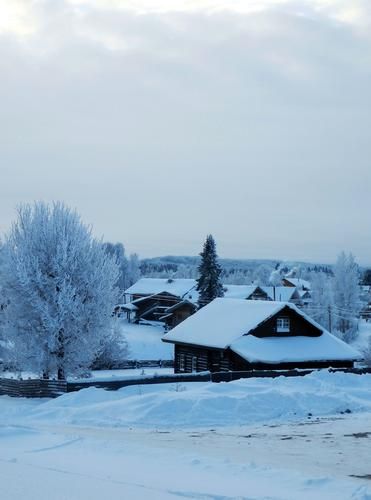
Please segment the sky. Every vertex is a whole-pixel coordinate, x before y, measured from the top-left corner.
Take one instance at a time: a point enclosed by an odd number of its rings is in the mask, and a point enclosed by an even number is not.
[[[18,204],[41,200],[62,200],[79,211],[84,221],[93,225],[95,235],[106,240],[124,242],[128,252],[138,252],[141,257],[164,255],[197,255],[208,232],[214,234],[220,256],[237,258],[273,258],[333,262],[341,250],[353,251],[359,263],[371,266],[371,3],[367,0],[126,0],[0,0],[0,232],[3,236],[9,228]]]

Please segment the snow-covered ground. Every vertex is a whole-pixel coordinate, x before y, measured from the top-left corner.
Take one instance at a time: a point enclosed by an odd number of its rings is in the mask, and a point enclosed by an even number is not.
[[[370,451],[371,429],[371,375],[318,372],[302,378],[247,379],[225,384],[202,383],[128,387],[113,393],[93,388],[65,395],[55,400],[31,400],[0,397],[0,498],[6,500],[26,498],[31,500],[125,498],[132,499],[167,499],[182,498],[215,500],[250,499],[338,499],[371,500],[371,459]]]
[[[174,356],[173,352],[174,350],[173,345],[162,342],[161,337],[165,334],[164,327],[159,324],[139,324],[129,323],[123,319],[120,322],[121,331],[127,341],[129,350],[128,359],[135,360],[172,360]]]

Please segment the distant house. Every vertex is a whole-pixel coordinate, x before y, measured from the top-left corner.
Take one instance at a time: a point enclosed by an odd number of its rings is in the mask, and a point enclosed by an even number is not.
[[[127,317],[129,321],[137,321],[141,320],[152,321],[160,321],[165,323],[168,328],[172,328],[189,316],[195,312],[198,298],[198,293],[196,290],[196,280],[188,279],[171,279],[142,278],[124,292],[125,303],[118,306],[120,312],[126,313]]]
[[[282,280],[282,285],[286,287],[295,287],[299,290],[303,290],[310,291],[311,289],[311,285],[309,281],[301,279],[302,278],[292,278],[284,277]]]
[[[125,302],[116,306],[114,313],[118,316],[125,316],[130,321],[163,321],[169,329],[174,327],[196,311],[198,298],[197,285],[196,279],[172,279],[142,278],[124,292]],[[297,305],[302,305],[301,295],[296,287],[244,285],[224,285],[224,298],[232,298],[253,300],[292,302]]]
[[[303,306],[304,307],[309,306],[312,302],[312,296],[310,291],[308,290],[299,290],[298,293],[300,297],[299,305]]]
[[[172,329],[186,319],[196,311],[196,305],[191,302],[187,300],[183,300],[167,308],[163,315],[159,317],[159,321],[163,321],[166,325],[168,329]]]
[[[141,278],[124,292],[126,302],[131,302],[136,299],[149,296],[166,294],[168,296],[172,296],[178,299],[185,299],[190,301],[196,303],[198,299],[198,293],[196,290],[197,283],[195,279],[149,278]]]
[[[129,322],[133,321],[136,317],[137,312],[138,308],[134,304],[127,302],[129,303],[125,303],[116,305],[113,312],[114,316],[121,317],[126,316],[126,318]]]
[[[232,298],[250,300],[262,300],[286,302],[291,302],[299,305],[301,301],[301,297],[296,287],[274,286],[241,285],[224,285],[224,298]]]
[[[339,367],[352,367],[355,361],[361,358],[358,352],[331,334],[307,316],[293,304],[273,301],[257,301],[219,298],[213,301],[163,336],[162,341],[175,344],[175,372],[217,371],[267,369],[314,368]]]

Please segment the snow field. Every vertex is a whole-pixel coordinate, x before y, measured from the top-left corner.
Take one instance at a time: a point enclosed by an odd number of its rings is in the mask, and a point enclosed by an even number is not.
[[[227,383],[193,383],[127,387],[115,392],[92,388],[64,395],[53,400],[0,397],[0,498],[6,500],[75,500],[111,498],[127,498],[131,500],[205,499],[210,500],[309,500],[321,498],[328,500],[371,500],[371,491],[366,477],[369,472],[369,424],[371,412],[371,375],[357,375],[320,371],[303,377],[268,379],[248,379]]]

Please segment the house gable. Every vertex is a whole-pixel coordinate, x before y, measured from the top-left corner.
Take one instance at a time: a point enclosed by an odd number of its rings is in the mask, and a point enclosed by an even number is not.
[[[308,336],[313,337],[320,336],[323,330],[313,324],[291,307],[286,306],[278,312],[261,323],[255,328],[247,332],[257,337],[280,336]],[[288,318],[290,327],[288,331],[279,331],[277,321],[281,318]]]

